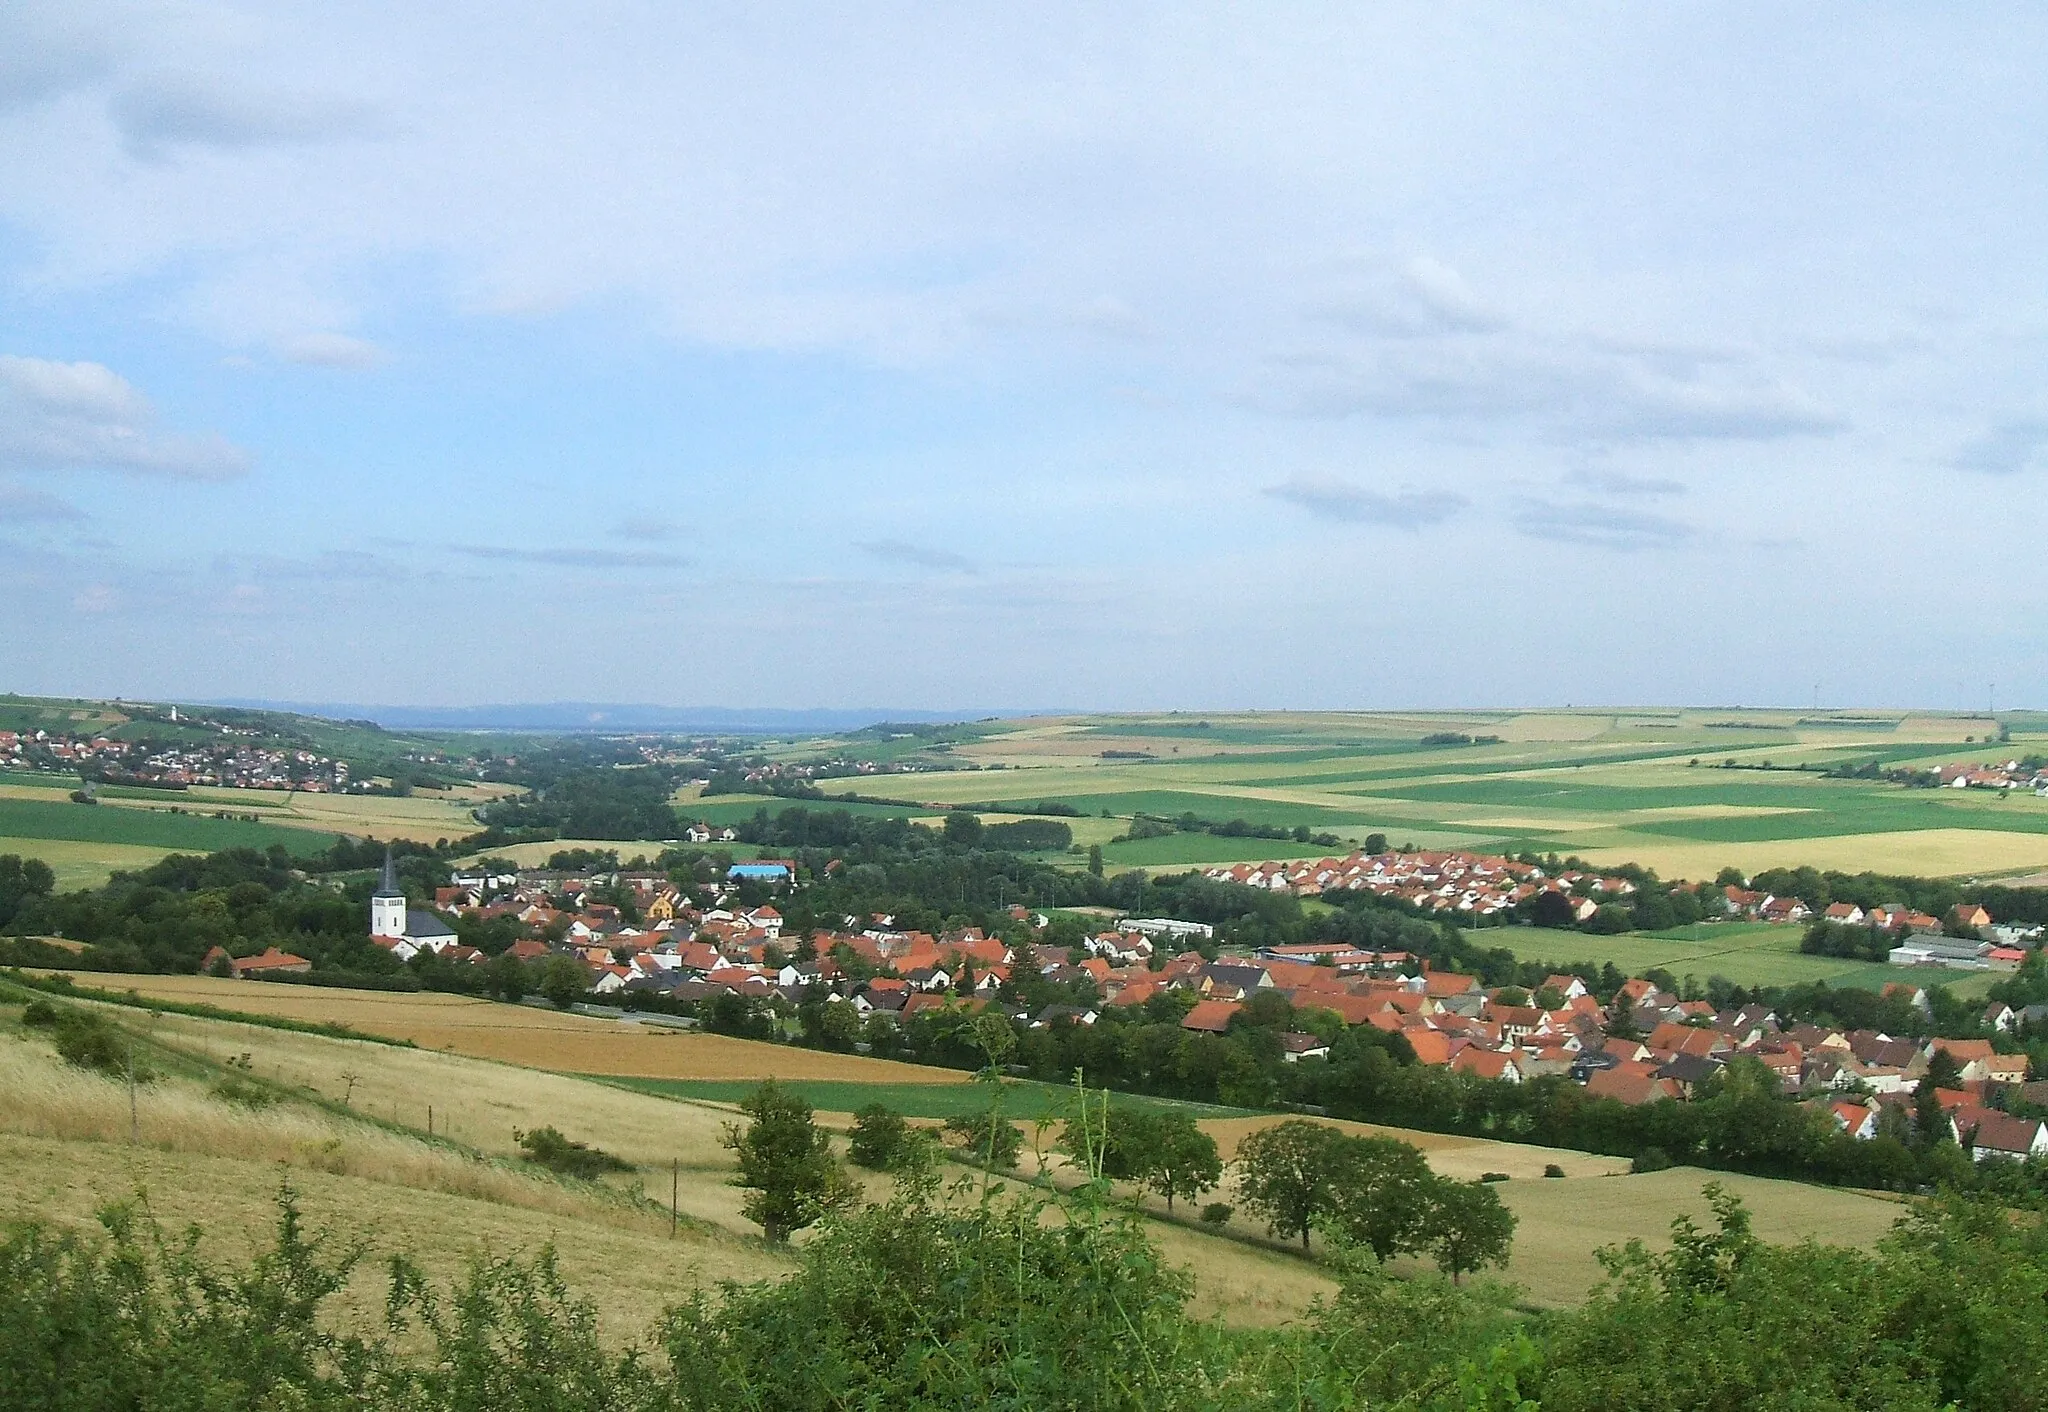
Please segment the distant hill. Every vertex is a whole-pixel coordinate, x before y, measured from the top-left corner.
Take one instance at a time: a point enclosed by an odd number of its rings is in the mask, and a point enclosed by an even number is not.
[[[559,733],[641,731],[667,733],[742,734],[821,734],[857,729],[885,721],[932,723],[1064,713],[1048,710],[1000,709],[939,712],[897,708],[826,708],[799,710],[774,708],[680,707],[645,704],[570,702],[485,705],[469,707],[396,706],[349,703],[308,703],[223,698],[208,705],[288,712],[340,720],[367,720],[392,730],[504,731]]]

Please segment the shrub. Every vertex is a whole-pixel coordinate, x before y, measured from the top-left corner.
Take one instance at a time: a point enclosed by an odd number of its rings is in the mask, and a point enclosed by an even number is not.
[[[1022,1137],[1014,1125],[992,1110],[984,1113],[956,1115],[946,1121],[945,1129],[948,1134],[961,1140],[965,1150],[972,1159],[986,1166],[1002,1169],[1014,1168],[1021,1152]]]
[[[55,1045],[60,1057],[78,1067],[117,1076],[129,1074],[133,1046],[124,1034],[96,1013],[69,1011],[59,1015],[53,1027]],[[134,1066],[135,1078],[147,1078],[147,1070],[139,1063]]]
[[[213,1086],[212,1093],[218,1100],[250,1108],[268,1107],[277,1101],[278,1096],[275,1091],[246,1077],[254,1071],[250,1054],[246,1053],[226,1060],[230,1072]]]
[[[34,1028],[49,1028],[58,1024],[59,1016],[57,1009],[44,1000],[39,998],[29,1002],[22,1014],[21,1021],[24,1026]]]
[[[908,1128],[904,1115],[879,1103],[873,1103],[857,1111],[849,1142],[849,1159],[857,1165],[876,1171],[889,1170],[895,1166],[906,1139]]]
[[[1485,1172],[1478,1180],[1483,1183],[1496,1183],[1510,1180],[1509,1174],[1498,1172]]]
[[[568,1139],[551,1125],[524,1134],[515,1130],[515,1139],[527,1159],[560,1175],[589,1179],[611,1172],[630,1170],[630,1164],[613,1155],[581,1142]]]
[[[1550,1163],[1545,1166],[1543,1174],[1545,1178],[1564,1178],[1566,1174],[1562,1166],[1555,1163]]]
[[[1643,1149],[1636,1155],[1631,1164],[1631,1172],[1637,1174],[1649,1173],[1667,1169],[1675,1165],[1669,1155],[1661,1148],[1651,1146]]]
[[[1219,1227],[1228,1223],[1234,1213],[1234,1208],[1230,1203],[1212,1202],[1203,1206],[1200,1213],[1200,1218],[1203,1223]]]

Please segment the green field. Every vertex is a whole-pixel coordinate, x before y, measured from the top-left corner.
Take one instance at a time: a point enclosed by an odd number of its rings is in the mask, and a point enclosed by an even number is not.
[[[243,820],[28,799],[0,798],[0,839],[33,848],[37,841],[66,842],[149,848],[197,853],[237,847],[265,848],[279,843],[296,856],[308,856],[328,849],[337,835]]]
[[[2042,749],[2023,732],[2033,717],[2001,718],[2014,741],[1992,743],[1992,722],[1980,716],[1862,712],[1588,711],[1055,718],[1012,723],[1013,730],[958,747],[960,758],[989,768],[918,777],[918,795],[955,803],[1056,800],[1098,817],[1146,814],[1308,827],[1354,844],[1373,831],[1421,847],[1576,854],[1596,863],[1639,862],[1667,877],[1709,877],[1726,865],[1751,873],[1778,864],[1951,876],[2010,876],[2048,868],[2048,801],[2029,794],[1911,788],[1882,781],[1822,778],[1819,767],[2002,759]],[[1133,845],[1118,861],[1154,869],[1298,854],[1289,845],[1218,850],[1213,836],[1190,834]],[[1446,732],[1502,737],[1486,744],[1422,746],[1423,737]],[[1103,759],[1103,749],[1142,750],[1148,759]]]
[[[1119,867],[1148,867],[1201,865],[1237,861],[1323,857],[1331,849],[1287,840],[1218,836],[1200,833],[1192,833],[1106,844],[1104,848],[1105,863]]]
[[[877,1102],[913,1118],[940,1119],[987,1111],[988,1093],[982,1084],[885,1084],[787,1079],[785,1086],[798,1092],[818,1111],[849,1113]],[[1020,1122],[1034,1122],[1042,1118],[1060,1120],[1073,1110],[1076,1094],[1068,1087],[1023,1080],[1006,1080],[1003,1085],[1004,1114]],[[758,1087],[757,1082],[733,1080],[670,1080],[618,1077],[603,1082],[665,1097],[737,1103]],[[1200,1118],[1241,1116],[1250,1110],[1117,1093],[1111,1101],[1118,1106],[1173,1108]]]
[[[1719,922],[1659,933],[1632,933],[1602,937],[1577,932],[1525,927],[1486,928],[1466,933],[1477,947],[1510,949],[1519,960],[1597,966],[1610,962],[1631,976],[1659,967],[1682,980],[1690,975],[1702,984],[1717,975],[1744,987],[1775,986],[1820,982],[1876,988],[1905,977],[1901,970],[1881,964],[1801,954],[1798,949],[1803,927]],[[1987,972],[1944,973],[1941,979],[1961,994],[1978,994],[1999,977]]]

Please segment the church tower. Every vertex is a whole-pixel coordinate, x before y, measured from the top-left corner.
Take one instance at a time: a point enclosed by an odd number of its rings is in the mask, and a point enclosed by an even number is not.
[[[397,938],[405,936],[407,921],[407,905],[405,896],[398,885],[391,850],[387,847],[381,882],[371,900],[370,935],[374,937]]]

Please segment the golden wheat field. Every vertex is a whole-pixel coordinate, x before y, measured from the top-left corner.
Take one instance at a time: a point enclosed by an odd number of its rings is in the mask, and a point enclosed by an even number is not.
[[[362,1033],[408,1041],[422,1048],[570,1073],[626,1077],[716,1080],[770,1078],[933,1084],[963,1082],[968,1076],[956,1071],[676,1031],[669,1028],[439,993],[378,992],[192,976],[137,975],[118,978],[74,977],[84,989],[99,985],[151,999],[208,1004],[242,1012],[311,1022],[341,1024]]]

